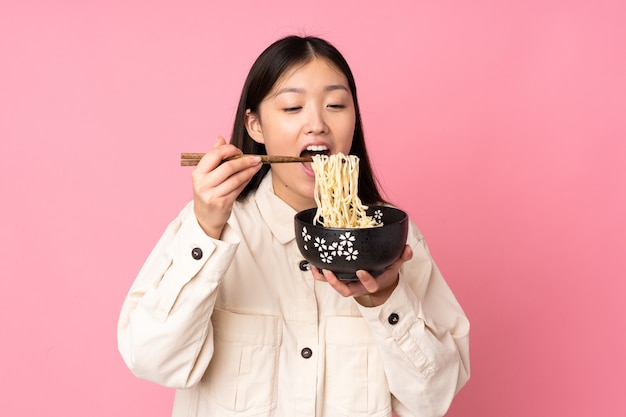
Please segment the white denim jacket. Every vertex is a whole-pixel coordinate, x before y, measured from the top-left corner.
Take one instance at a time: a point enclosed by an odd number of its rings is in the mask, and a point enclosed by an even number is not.
[[[256,192],[244,202],[236,204],[220,241],[209,238],[199,227],[190,202],[169,225],[135,280],[123,304],[118,327],[119,350],[128,367],[136,376],[177,390],[173,410],[173,417],[210,416],[320,416],[390,416],[393,411],[399,416],[441,416],[446,412],[454,396],[469,378],[469,322],[430,256],[424,238],[414,224],[410,224],[408,242],[414,253],[413,258],[402,266],[398,286],[384,305],[368,308],[338,294],[326,283],[315,281],[309,271],[304,270],[294,236],[294,210],[273,194],[270,171]]]

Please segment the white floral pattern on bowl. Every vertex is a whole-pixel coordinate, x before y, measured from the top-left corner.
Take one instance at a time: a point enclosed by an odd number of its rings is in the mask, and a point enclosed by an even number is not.
[[[302,228],[302,236],[304,243],[304,248],[307,252],[311,249],[308,242],[313,241],[313,249],[316,249],[319,253],[320,258],[322,262],[330,264],[335,257],[342,257],[347,261],[354,261],[358,259],[359,251],[356,247],[356,238],[352,232],[348,231],[341,234],[338,241],[328,242],[323,238],[317,237],[313,240],[311,235],[308,232],[306,226]],[[383,214],[381,210],[376,210],[373,216],[376,221],[381,225]]]

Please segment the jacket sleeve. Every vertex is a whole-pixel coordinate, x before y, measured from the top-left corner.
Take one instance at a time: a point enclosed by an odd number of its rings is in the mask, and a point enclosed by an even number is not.
[[[383,305],[371,308],[359,306],[362,314],[369,324],[377,338],[394,404],[394,411],[400,415],[410,415],[422,417],[444,416],[454,396],[468,380],[470,372],[469,355],[469,321],[430,255],[425,240],[415,225],[411,222],[408,242],[414,253],[413,258],[402,266],[398,285],[390,297]]]
[[[221,241],[213,240],[203,232],[193,214],[193,203],[189,203],[168,226],[138,274],[123,303],[118,324],[118,348],[127,366],[136,376],[168,387],[185,388],[195,385],[203,375],[213,354],[213,337],[210,317],[214,306],[218,284],[232,260],[239,241],[237,237],[227,225]]]

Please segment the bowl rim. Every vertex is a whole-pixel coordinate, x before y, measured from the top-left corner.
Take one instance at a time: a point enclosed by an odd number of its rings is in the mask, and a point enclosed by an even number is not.
[[[387,226],[391,226],[397,224],[407,221],[408,217],[408,213],[400,208],[389,205],[377,204],[375,205],[369,205],[367,210],[379,208],[392,209],[401,213],[402,217],[396,221],[390,222],[384,222],[382,226],[366,227],[349,227],[345,228],[337,227],[327,227],[320,224],[316,224],[302,220],[301,215],[312,212],[317,211],[317,207],[307,209],[297,212],[294,217],[296,221],[304,225],[310,226],[324,230],[335,231],[369,230],[383,229]]]

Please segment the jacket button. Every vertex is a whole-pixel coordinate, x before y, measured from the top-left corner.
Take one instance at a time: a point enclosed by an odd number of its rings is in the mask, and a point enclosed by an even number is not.
[[[203,251],[201,250],[202,249],[197,247],[192,249],[191,254],[193,258],[193,259],[197,260],[201,259],[203,255]]]
[[[299,264],[299,269],[302,271],[308,271],[310,270],[310,266],[308,261],[304,260],[301,260]]]
[[[308,348],[303,348],[301,351],[301,356],[306,359],[310,358],[312,355],[312,351],[311,349],[307,347]]]
[[[398,323],[399,321],[399,315],[395,313],[391,313],[388,318],[388,322],[392,325],[394,325]]]

